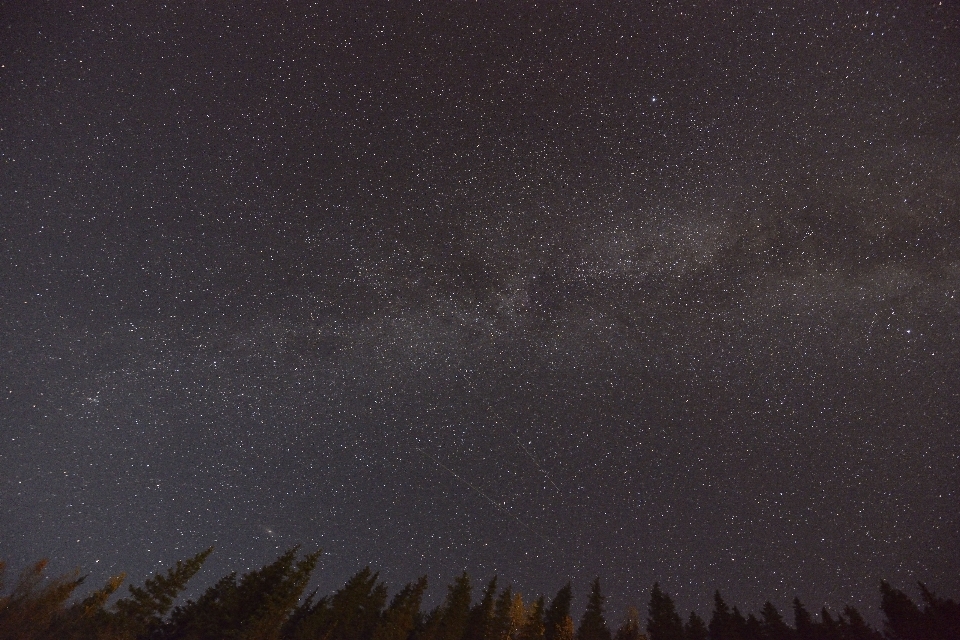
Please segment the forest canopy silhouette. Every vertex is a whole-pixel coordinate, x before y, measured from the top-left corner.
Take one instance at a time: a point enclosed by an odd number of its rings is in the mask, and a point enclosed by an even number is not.
[[[304,594],[321,552],[302,555],[296,546],[264,567],[238,576],[235,571],[221,578],[195,598],[174,606],[181,593],[214,549],[210,548],[146,580],[142,586],[129,586],[125,596],[112,600],[126,577],[122,573],[83,598],[75,596],[84,579],[78,571],[55,577],[45,577],[47,562],[42,560],[24,569],[8,587],[6,564],[0,561],[0,638],[21,640],[48,639],[175,640],[227,638],[253,640],[706,640],[960,640],[960,603],[934,594],[919,582],[920,603],[884,581],[880,585],[881,630],[871,627],[853,606],[831,614],[826,608],[814,615],[796,598],[790,613],[780,613],[769,600],[758,613],[745,614],[715,593],[713,610],[707,620],[693,611],[684,619],[677,610],[671,596],[654,583],[646,608],[645,622],[636,608],[630,608],[621,624],[612,627],[608,622],[599,577],[591,584],[585,611],[576,625],[571,610],[573,588],[569,582],[548,602],[543,595],[529,601],[494,577],[474,595],[474,585],[465,572],[448,585],[444,602],[428,612],[420,608],[428,585],[425,576],[407,584],[389,599],[387,587],[369,567],[362,569],[333,595]]]

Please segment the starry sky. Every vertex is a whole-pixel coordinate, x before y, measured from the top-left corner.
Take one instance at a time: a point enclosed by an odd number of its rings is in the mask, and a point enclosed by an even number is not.
[[[850,603],[875,612],[880,578],[906,589],[918,578],[946,596],[960,592],[960,9],[954,2],[575,2],[245,3],[6,3],[0,25],[0,554],[15,566],[50,556],[54,571],[82,567],[93,585],[122,570],[135,582],[213,544],[217,549],[196,583],[263,565],[294,544],[325,550],[316,581],[327,592],[368,563],[393,587],[427,573],[434,602],[460,570],[484,581],[496,573],[524,594],[552,596],[569,578],[582,608],[589,579],[601,576],[614,624],[627,605],[644,603],[655,579],[687,610],[707,612],[714,588],[747,611],[769,598],[782,610],[797,594],[814,610]]]

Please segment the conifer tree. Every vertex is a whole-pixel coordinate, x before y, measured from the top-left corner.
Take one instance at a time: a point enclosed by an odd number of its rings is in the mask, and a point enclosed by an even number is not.
[[[716,591],[714,595],[714,610],[708,627],[710,640],[736,640],[734,629],[734,622],[733,615],[728,606],[724,601],[719,591]]]
[[[870,627],[863,618],[857,609],[849,605],[844,608],[843,614],[839,618],[840,636],[845,640],[883,640],[883,635]],[[960,632],[955,636],[960,638]]]
[[[928,589],[923,583],[918,582],[924,604],[924,610],[923,614],[926,621],[926,625],[930,632],[938,636],[938,640],[944,638],[960,638],[960,604],[950,599],[939,597]]]
[[[923,622],[923,616],[918,606],[902,591],[893,588],[884,580],[880,586],[881,594],[881,609],[885,616],[884,625],[886,635],[890,638],[897,640],[924,640],[930,637],[926,633]]]
[[[545,601],[543,596],[540,596],[530,607],[525,621],[518,635],[518,640],[544,640],[545,633],[544,614]]]
[[[369,640],[380,620],[382,611],[387,599],[386,586],[378,582],[378,574],[366,567],[349,579],[345,585],[330,598],[322,600],[305,612],[298,610],[293,614],[299,620],[295,627],[286,625],[288,635],[296,639],[325,638],[332,640]]]
[[[509,640],[512,626],[512,620],[511,611],[513,600],[513,594],[512,589],[509,585],[501,593],[496,600],[494,610],[494,615],[491,632],[491,640]]]
[[[115,620],[117,626],[135,636],[147,635],[160,629],[164,617],[172,606],[175,599],[185,587],[187,583],[200,569],[207,558],[214,551],[211,547],[184,561],[179,561],[164,574],[157,574],[147,580],[143,587],[129,586],[130,596],[117,601],[114,607],[116,613]]]
[[[44,579],[43,575],[48,564],[47,560],[42,560],[23,570],[9,595],[0,596],[0,638],[14,638],[25,640],[44,637],[54,626],[59,616],[63,613],[64,605],[83,580],[77,571],[54,578],[43,585]]]
[[[443,605],[433,612],[428,620],[424,630],[420,635],[421,640],[462,640],[465,632],[470,612],[471,598],[471,584],[468,576],[465,571],[452,585],[448,586],[448,593]]]
[[[795,627],[798,637],[802,640],[813,640],[815,636],[815,630],[811,616],[797,596],[793,602],[794,611]]]
[[[830,614],[826,607],[821,608],[821,622],[818,626],[816,634],[820,640],[841,640],[839,635],[840,631],[837,623]]]
[[[576,635],[576,640],[611,640],[611,635],[604,618],[604,604],[605,598],[601,592],[599,576],[593,582],[585,611]]]
[[[640,614],[636,607],[630,606],[623,622],[618,629],[615,635],[615,640],[646,640],[646,636],[641,631]]]
[[[422,612],[418,617],[417,623],[411,635],[411,640],[432,640],[436,636],[440,621],[442,617],[443,609],[443,605],[439,605],[424,615]]]
[[[572,601],[572,589],[570,582],[560,589],[552,601],[545,615],[545,640],[561,640],[559,636],[560,630],[566,623],[566,619],[570,618],[572,627],[572,618],[570,614],[570,610]]]
[[[106,608],[106,604],[111,595],[116,592],[125,578],[125,573],[109,578],[106,584],[78,602],[71,605],[55,622],[47,636],[63,640],[101,638],[112,633],[117,633],[111,613]]]
[[[749,636],[747,620],[735,605],[730,616],[730,628],[728,632],[730,638],[738,640],[746,640]]]
[[[514,593],[512,597],[509,609],[509,630],[508,637],[512,640],[516,640],[527,616],[527,608],[520,593]]]
[[[760,621],[756,617],[752,612],[747,617],[742,631],[741,632],[741,637],[745,640],[764,640]]]
[[[575,640],[574,622],[571,616],[567,615],[559,623],[556,628],[556,636],[557,640]]]
[[[294,610],[301,595],[319,558],[319,551],[298,561],[296,557],[299,547],[294,547],[271,564],[243,575],[238,581],[235,573],[227,574],[195,600],[173,610],[169,623],[165,627],[165,637],[184,639],[218,638],[271,639],[279,637],[285,621]]]
[[[407,640],[414,627],[422,598],[427,586],[427,579],[425,575],[415,583],[408,584],[394,597],[373,634],[371,640]]]
[[[495,575],[486,587],[480,600],[471,610],[464,636],[464,640],[492,640],[497,580]]]
[[[791,640],[793,637],[793,630],[786,624],[774,605],[770,601],[766,601],[760,611],[760,622],[761,634],[764,640]]]
[[[691,611],[690,615],[687,622],[684,627],[684,636],[685,640],[708,640],[709,636],[708,630],[704,621],[695,612]]]
[[[654,583],[648,607],[647,631],[651,640],[683,640],[684,636],[683,624],[680,616],[676,613],[674,604],[670,596],[661,590],[658,583]]]

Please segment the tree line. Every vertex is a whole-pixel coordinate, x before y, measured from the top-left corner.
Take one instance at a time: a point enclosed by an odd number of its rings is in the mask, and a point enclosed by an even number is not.
[[[471,580],[465,572],[448,585],[444,602],[428,612],[420,608],[428,584],[425,576],[405,586],[389,599],[387,587],[369,567],[361,570],[332,595],[320,596],[315,591],[303,597],[321,553],[303,554],[295,547],[260,569],[238,576],[236,572],[224,576],[195,599],[173,606],[183,590],[213,550],[208,549],[146,580],[142,586],[130,586],[124,598],[113,598],[126,577],[121,574],[82,599],[74,595],[85,579],[77,572],[46,579],[46,560],[25,568],[8,590],[5,583],[6,565],[0,561],[0,639],[33,640],[201,640],[214,639],[259,640],[960,640],[960,603],[936,595],[920,584],[920,603],[883,581],[880,586],[880,608],[884,617],[881,631],[871,627],[853,606],[832,614],[825,608],[815,617],[795,598],[791,625],[769,600],[758,613],[745,615],[735,606],[731,607],[717,591],[709,623],[693,611],[683,620],[670,596],[656,583],[651,591],[644,621],[633,606],[615,631],[608,626],[599,578],[592,583],[586,608],[576,626],[571,612],[572,586],[568,582],[549,602],[542,596],[528,602],[496,577],[481,587],[475,599]]]

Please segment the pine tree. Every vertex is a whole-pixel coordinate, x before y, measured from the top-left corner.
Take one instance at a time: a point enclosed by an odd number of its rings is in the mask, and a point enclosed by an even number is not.
[[[885,616],[884,627],[887,636],[896,640],[920,640],[925,638],[921,612],[917,605],[903,592],[893,588],[884,580],[880,587],[882,596],[881,601],[881,609]]]
[[[494,610],[494,615],[491,630],[491,640],[509,640],[511,629],[511,607],[513,599],[512,587],[508,586],[501,593],[496,600]]]
[[[815,637],[815,631],[811,616],[802,603],[799,598],[795,598],[793,602],[795,623],[795,629],[800,640],[813,640]]]
[[[22,571],[10,595],[0,597],[0,638],[15,638],[19,640],[30,640],[43,637],[55,626],[58,620],[64,613],[65,604],[83,580],[77,571],[54,578],[41,587],[44,580],[43,575],[48,564],[47,560],[42,560]],[[0,563],[0,574],[6,564]]]
[[[833,619],[826,607],[823,607],[821,611],[821,621],[818,626],[817,633],[819,640],[841,640],[840,633],[837,622]]]
[[[322,600],[305,612],[300,608],[292,615],[298,619],[295,629],[288,623],[286,633],[295,639],[321,637],[330,640],[369,640],[380,621],[381,614],[387,598],[386,586],[378,582],[378,574],[366,567],[349,579],[345,585],[330,598]]]
[[[373,634],[371,640],[407,640],[414,627],[422,598],[427,586],[427,579],[425,575],[415,583],[408,584],[394,597]]]
[[[925,605],[923,614],[926,622],[926,628],[939,639],[952,638],[960,638],[960,604],[950,599],[942,598],[927,589],[923,583],[917,582]]]
[[[518,640],[544,640],[545,633],[544,614],[544,610],[545,604],[543,595],[531,605],[525,621],[518,635]]]
[[[747,616],[741,636],[744,640],[764,640],[763,636],[762,627],[760,622],[752,612]]]
[[[599,577],[597,577],[592,585],[586,608],[576,635],[576,640],[612,640],[611,635],[604,618],[604,604],[605,598],[601,592]]]
[[[471,609],[463,640],[492,640],[497,580],[495,575],[488,584],[484,591],[480,601]]]
[[[518,636],[527,616],[527,611],[526,606],[520,593],[514,593],[509,608],[509,630],[508,637],[515,640]]]
[[[734,605],[730,618],[730,628],[728,632],[728,637],[732,639],[741,640],[745,640],[749,638],[749,634],[747,620],[735,605]]]
[[[443,604],[430,615],[422,631],[419,635],[420,640],[463,640],[470,612],[471,596],[471,587],[468,575],[465,571],[452,585],[448,586],[448,594]]]
[[[559,635],[562,626],[566,624],[567,617],[571,619],[572,626],[572,618],[570,613],[572,600],[572,588],[569,582],[560,589],[552,601],[545,615],[545,640],[561,640]]]
[[[556,640],[575,640],[574,622],[571,616],[567,615],[559,623],[556,628]]]
[[[651,640],[683,640],[684,636],[683,624],[680,616],[676,613],[674,604],[670,596],[661,590],[658,583],[654,583],[648,607],[647,630]]]
[[[871,628],[863,618],[857,609],[849,605],[844,608],[843,614],[839,618],[840,636],[845,640],[883,640],[882,634]],[[959,633],[954,637],[960,637]]]
[[[724,601],[719,591],[716,591],[714,595],[714,610],[708,627],[709,631],[710,640],[735,640],[733,615],[728,606]]]
[[[203,638],[243,638],[249,640],[268,640],[279,638],[285,621],[296,608],[297,603],[319,558],[319,551],[298,561],[296,557],[299,547],[294,547],[269,565],[243,575],[238,581],[235,573],[228,574],[207,590],[195,601],[190,601],[174,610],[165,629],[165,637],[186,639]]]
[[[60,640],[99,638],[107,636],[111,631],[116,632],[111,612],[106,609],[106,604],[111,595],[116,592],[125,578],[125,574],[120,574],[109,579],[106,584],[78,602],[71,605],[64,614],[58,617],[46,636]]]
[[[615,640],[646,640],[646,636],[641,631],[640,614],[636,607],[630,606],[624,621],[618,629],[615,635]]]
[[[707,627],[704,621],[695,612],[691,611],[690,615],[687,622],[684,627],[684,634],[685,640],[708,640],[709,636]]]
[[[164,617],[172,606],[175,599],[185,587],[187,582],[198,572],[207,558],[213,551],[212,547],[185,561],[177,561],[176,565],[163,574],[156,574],[145,582],[143,587],[129,586],[130,596],[116,602],[114,608],[116,612],[115,623],[120,628],[135,636],[147,635],[160,629]]]
[[[773,604],[769,601],[766,601],[761,610],[761,618],[760,623],[762,635],[765,640],[791,640],[793,637],[793,631],[785,622]]]

